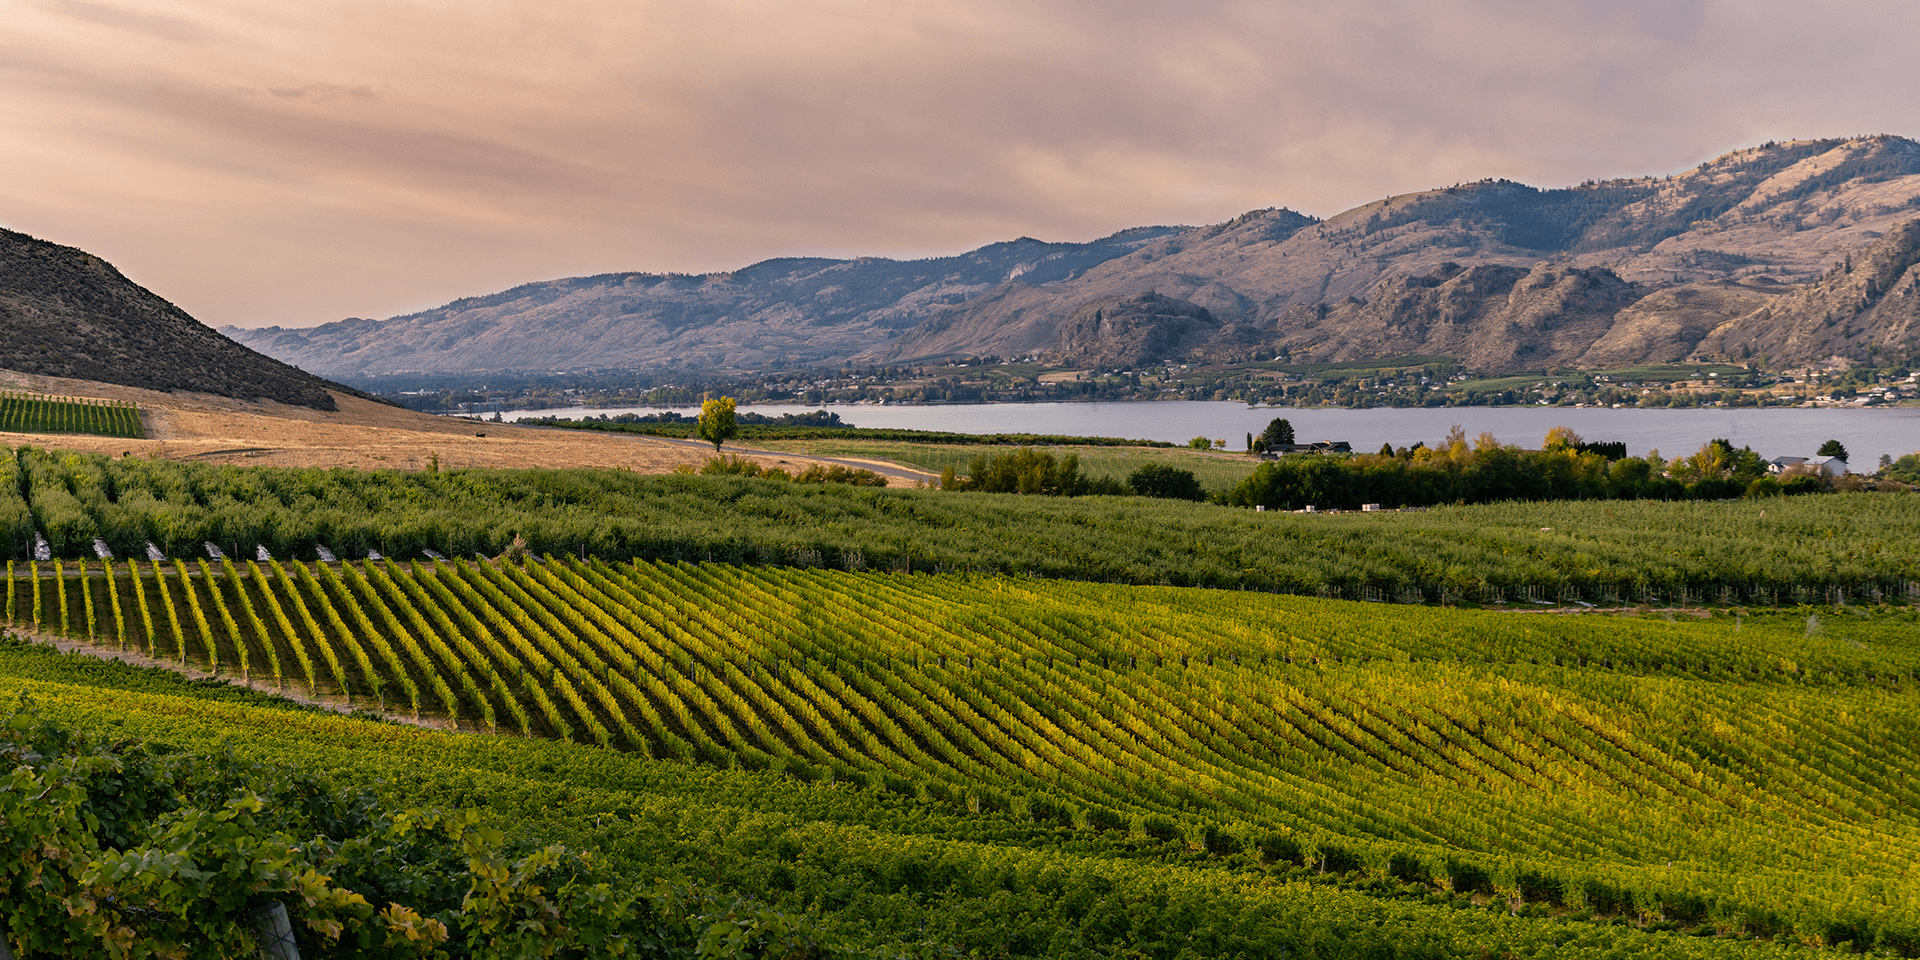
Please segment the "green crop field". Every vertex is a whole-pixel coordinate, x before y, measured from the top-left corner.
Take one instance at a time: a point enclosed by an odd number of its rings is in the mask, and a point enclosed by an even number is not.
[[[21,433],[84,434],[130,438],[144,438],[145,434],[136,406],[130,402],[51,396],[6,391],[0,393],[0,431]]]
[[[1041,443],[1033,446],[1059,457],[1076,456],[1082,473],[1093,478],[1107,477],[1123,482],[1134,471],[1150,463],[1190,470],[1209,492],[1227,490],[1250,474],[1259,461],[1245,455],[1218,454],[1175,448],[1108,446],[1048,447]],[[753,448],[820,456],[890,460],[938,473],[950,467],[964,475],[973,459],[1001,452],[970,445],[827,439],[823,440],[753,441]]]
[[[1246,592],[976,577],[552,559],[501,564],[38,564],[9,579],[8,613],[15,624],[344,701],[503,735],[464,737],[229,707],[184,709],[153,693],[132,696],[61,685],[25,653],[5,661],[0,687],[32,692],[70,721],[208,744],[230,736],[254,752],[394,780],[395,803],[462,797],[581,843],[597,837],[564,816],[620,824],[596,840],[640,875],[702,876],[804,914],[871,951],[948,950],[1012,956],[1212,955],[1459,956],[1766,955],[1781,945],[1920,953],[1920,883],[1910,869],[1920,850],[1920,617],[1910,610],[1831,608],[1706,616],[1533,615],[1329,601]]]
[[[1369,360],[1310,363],[1288,363],[1277,361],[1255,361],[1240,366],[1304,375],[1372,373],[1386,371],[1417,370],[1425,366],[1452,366],[1460,362],[1455,358],[1430,355],[1407,355],[1398,357]]]
[[[97,538],[118,557],[144,557],[148,542],[168,556],[203,556],[208,542],[241,559],[264,547],[275,557],[313,559],[323,545],[342,557],[500,554],[519,542],[534,553],[887,570],[999,572],[1084,580],[1257,589],[1337,598],[1435,602],[1702,603],[1785,604],[1909,598],[1920,583],[1920,499],[1906,494],[1857,493],[1742,501],[1572,501],[1441,507],[1419,512],[1315,516],[1132,497],[1063,498],[794,484],[732,477],[644,476],[615,471],[474,470],[412,473],[248,468],[21,449],[0,455],[0,553],[27,560],[43,535],[53,557],[94,557]]]

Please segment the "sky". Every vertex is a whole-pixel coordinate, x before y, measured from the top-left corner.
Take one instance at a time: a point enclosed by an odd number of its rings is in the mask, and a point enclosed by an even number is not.
[[[384,318],[537,280],[606,272],[721,272],[775,256],[937,256],[1019,237],[1078,242],[1142,224],[1206,224],[1274,205],[1324,217],[1381,197],[1497,176],[1549,187],[1611,177],[1668,174],[1762,141],[1884,133],[1920,138],[1920,72],[1910,65],[1920,6],[1910,0],[1499,0],[1308,2],[1301,0],[944,0],[0,0],[0,226],[91,251],[209,324],[307,326],[353,316]]]

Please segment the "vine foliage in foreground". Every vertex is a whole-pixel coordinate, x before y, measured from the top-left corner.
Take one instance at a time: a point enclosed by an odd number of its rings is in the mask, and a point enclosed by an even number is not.
[[[738,900],[727,901],[661,885],[649,890],[622,889],[600,876],[593,858],[558,845],[519,850],[473,813],[381,812],[371,795],[332,790],[313,777],[237,760],[230,753],[212,757],[172,754],[137,741],[91,738],[46,721],[25,701],[0,719],[0,763],[11,770],[0,786],[0,890],[5,890],[0,933],[17,955],[34,957],[217,958],[254,955],[256,913],[279,903],[291,917],[304,956],[368,958],[684,956],[809,958],[826,951],[796,920]]]

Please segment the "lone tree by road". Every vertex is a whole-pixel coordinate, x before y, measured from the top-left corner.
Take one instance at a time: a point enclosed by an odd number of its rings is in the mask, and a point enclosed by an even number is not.
[[[720,450],[723,442],[736,436],[738,432],[735,409],[736,401],[730,397],[704,399],[698,421],[697,436],[713,444],[717,454]]]

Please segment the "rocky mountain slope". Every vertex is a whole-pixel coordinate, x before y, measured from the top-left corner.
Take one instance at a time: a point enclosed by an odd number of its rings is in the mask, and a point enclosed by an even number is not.
[[[337,408],[329,389],[355,393],[240,345],[193,319],[178,307],[127,279],[109,264],[81,250],[49,243],[12,231],[0,230],[0,370],[168,391],[191,391],[238,399],[268,399],[327,411]]]
[[[1277,320],[1292,354],[1307,356],[1336,355],[1345,360],[1362,351],[1370,355],[1419,354],[1459,357],[1478,370],[1536,366],[1579,353],[1607,334],[1616,315],[1639,300],[1639,291],[1610,270],[1544,262],[1530,269],[1502,264],[1482,264],[1469,268],[1448,261],[1423,277],[1393,277],[1376,285],[1369,299],[1350,298],[1338,303],[1289,307]]]
[[[227,331],[257,349],[336,376],[389,372],[686,365],[719,367],[826,361],[912,362],[970,355],[1039,356],[1062,363],[1123,366],[1161,358],[1230,359],[1281,350],[1296,359],[1339,360],[1403,353],[1456,356],[1489,371],[1556,365],[1603,366],[1711,355],[1789,363],[1908,349],[1913,225],[1920,216],[1920,143],[1886,136],[1768,144],[1726,155],[1678,176],[1598,182],[1551,190],[1492,180],[1387,198],[1320,221],[1286,210],[1255,210],[1226,223],[1196,228],[1146,228],[1087,244],[1001,243],[958,257],[913,262],[786,260],[704,278],[619,275],[537,284],[386,322],[355,320],[304,330]]]
[[[1771,360],[1788,362],[1834,355],[1860,357],[1905,350],[1920,337],[1920,272],[1912,268],[1920,261],[1920,220],[1908,220],[1868,245],[1849,254],[1820,281],[1778,295],[1769,302],[1709,332],[1697,347],[1702,352],[1741,357],[1764,355]]]
[[[1920,144],[1893,136],[1855,140],[1772,144],[1727,155],[1676,177],[1591,183],[1557,191],[1494,180],[1384,199],[1308,226],[1295,228],[1284,212],[1261,211],[1161,240],[1063,283],[1042,287],[1013,284],[868,352],[872,359],[895,360],[963,353],[1035,353],[1064,360],[1080,349],[1059,331],[1082,302],[1149,292],[1202,306],[1233,335],[1193,348],[1199,356],[1230,357],[1252,340],[1300,359],[1345,360],[1405,353],[1457,356],[1484,370],[1645,362],[1753,349],[1737,322],[1787,291],[1821,280],[1833,266],[1920,216]],[[1868,354],[1880,329],[1857,317],[1846,337],[1802,338],[1769,351],[1769,358],[1786,362]]]
[[[958,256],[905,262],[881,258],[769,260],[731,273],[703,275],[614,274],[529,284],[490,296],[463,299],[437,309],[384,321],[350,319],[307,329],[223,329],[230,336],[268,354],[335,377],[413,371],[447,372],[510,369],[573,369],[599,367],[758,367],[774,363],[838,362],[1015,279],[1031,284],[1053,284],[1185,228],[1150,227],[1130,230],[1088,243],[1044,243],[1030,238],[995,244]]]

